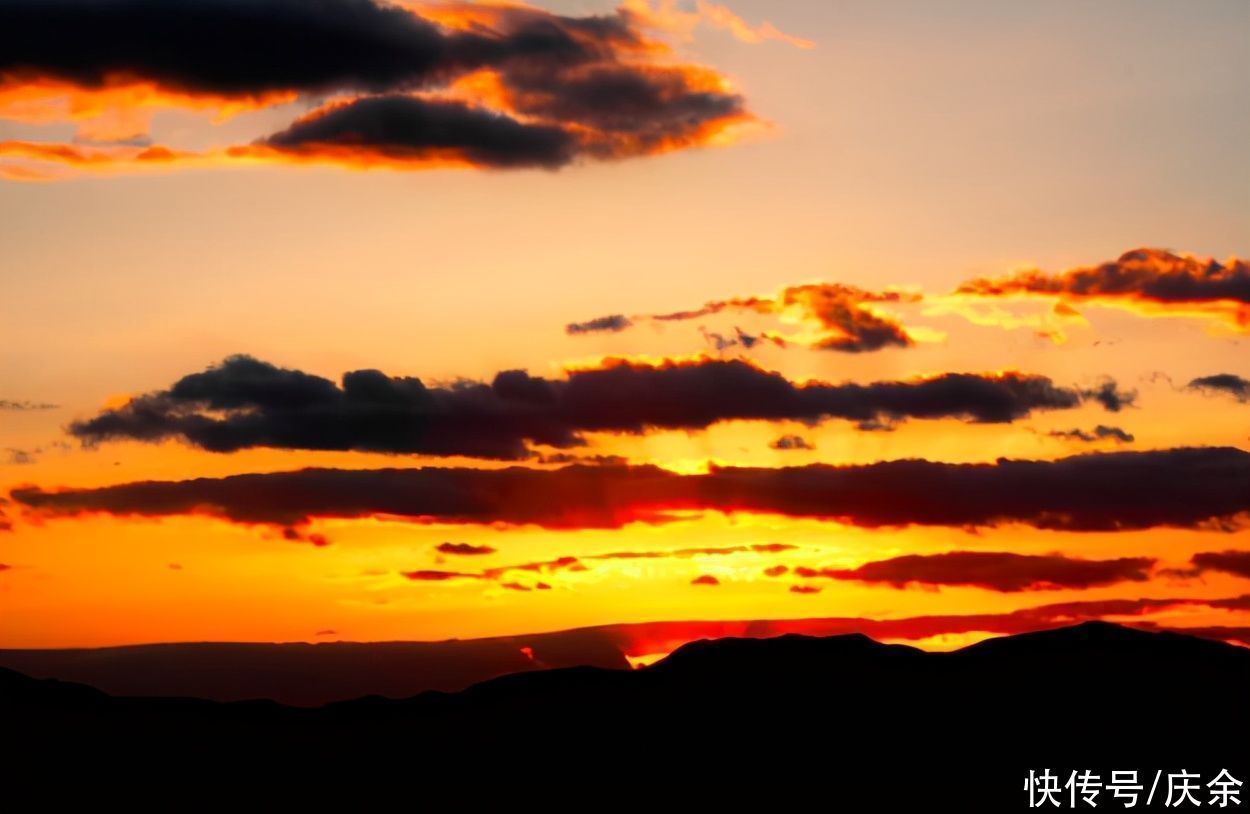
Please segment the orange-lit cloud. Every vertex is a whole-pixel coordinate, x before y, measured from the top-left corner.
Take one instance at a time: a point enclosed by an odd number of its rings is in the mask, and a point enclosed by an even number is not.
[[[793,573],[802,578],[821,578],[888,584],[900,589],[911,584],[945,586],[970,586],[1003,592],[1073,589],[1084,589],[1127,581],[1143,582],[1149,579],[1155,560],[1142,557],[1094,560],[1057,555],[1028,555],[1004,552],[955,551],[930,555],[908,555],[872,562],[849,569],[799,567]]]
[[[1250,265],[1236,257],[1224,262],[1176,254],[1161,249],[1136,249],[1121,255],[1117,260],[1058,273],[1028,270],[996,278],[979,278],[967,281],[958,288],[955,296],[976,300],[990,300],[1004,298],[1045,298],[1074,313],[1073,305],[1093,305],[1119,308],[1150,316],[1180,316],[1207,319],[1242,333],[1250,332]]]
[[[793,344],[816,349],[849,352],[868,352],[890,347],[911,347],[918,340],[893,317],[880,310],[881,305],[919,302],[923,298],[917,293],[896,291],[875,292],[836,283],[815,283],[788,287],[775,296],[758,296],[712,301],[699,308],[666,313],[627,316],[616,314],[568,324],[565,330],[570,336],[602,332],[619,332],[642,322],[659,323],[692,320],[730,311],[777,315],[800,326],[799,332],[787,334],[766,333],[757,337],[740,332],[734,341],[716,344],[740,344],[748,348],[763,340],[783,345]]]
[[[1250,579],[1250,551],[1227,550],[1216,552],[1201,552],[1194,555],[1191,560],[1194,569],[1199,573],[1206,571],[1216,571]]]
[[[165,88],[154,82],[120,74],[104,76],[98,85],[83,86],[64,79],[37,77],[24,80],[10,73],[0,77],[0,119],[35,124],[70,122],[77,124],[79,138],[103,142],[128,140],[147,135],[151,113],[161,110],[178,109],[212,113],[215,121],[220,122],[243,113],[296,101],[297,93],[291,90],[262,92],[252,95],[228,95],[209,92],[197,93]]]
[[[621,5],[622,12],[636,20],[641,27],[666,33],[684,39],[690,39],[697,28],[703,25],[726,31],[740,41],[753,44],[769,41],[781,42],[802,49],[815,48],[815,43],[810,40],[787,34],[766,21],[756,25],[749,24],[726,6],[702,0],[696,0],[692,8],[683,8],[674,0],[626,0]]]
[[[439,544],[435,549],[441,554],[461,556],[479,556],[493,554],[496,550],[492,547],[484,545],[476,545],[465,543],[444,542]]]
[[[177,152],[159,145],[137,147],[125,146],[101,146],[9,140],[0,142],[0,177],[22,176],[18,180],[49,180],[59,177],[57,167],[96,172],[114,172],[127,170],[154,169],[178,163],[204,163],[211,159],[207,156]]]
[[[565,555],[554,559],[496,566],[473,572],[419,569],[400,573],[409,580],[421,582],[442,582],[452,580],[480,580],[500,582],[517,572],[551,575],[563,572],[583,572],[589,570],[588,561],[616,561],[701,558],[726,556],[744,553],[780,553],[797,549],[795,545],[775,543],[662,550],[618,551],[601,554],[579,556]],[[540,590],[550,590],[550,584],[538,583],[534,587]],[[473,551],[468,553],[494,553],[494,549],[485,552]],[[449,553],[440,545],[439,553]],[[516,587],[514,583],[503,587]]]
[[[438,468],[362,470],[316,469],[177,481],[138,482],[97,488],[49,490],[33,487],[14,488],[10,497],[33,517],[69,517],[98,513],[125,516],[209,515],[240,523],[298,526],[319,518],[391,518],[421,523],[532,525],[553,529],[618,528],[633,522],[666,523],[694,511],[779,515],[874,527],[928,526],[981,527],[1020,523],[1043,529],[1074,531],[1113,531],[1162,527],[1221,530],[1242,529],[1250,515],[1250,452],[1212,447],[1079,455],[1052,461],[1001,459],[991,464],[950,464],[919,459],[846,466],[815,465],[783,468],[714,467],[706,474],[682,475],[653,466],[478,469]]]
[[[218,119],[303,98],[332,100],[276,134],[193,157],[178,146],[159,148],[186,160],[165,167],[260,162],[392,169],[562,167],[575,161],[628,158],[732,141],[731,131],[756,121],[724,76],[709,68],[672,60],[670,49],[647,36],[633,13],[572,18],[517,4],[461,3],[401,7],[368,0],[331,0],[313,5],[293,0],[275,0],[251,10],[234,3],[210,3],[189,7],[130,2],[101,4],[78,0],[52,8],[22,1],[0,9],[4,48],[0,58],[0,117],[33,123],[77,122],[81,140],[122,143],[145,138],[151,112],[171,108],[214,111]],[[138,155],[74,149],[74,145],[51,143],[0,157],[0,174],[16,180],[51,180],[85,172],[134,171],[144,167]],[[38,166],[43,162],[61,166],[59,174]]]

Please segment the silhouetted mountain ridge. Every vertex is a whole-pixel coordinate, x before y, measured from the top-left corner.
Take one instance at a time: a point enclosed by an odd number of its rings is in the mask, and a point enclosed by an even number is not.
[[[931,653],[858,635],[702,641],[687,644],[653,666],[636,670],[576,667],[503,675],[456,693],[428,692],[400,701],[373,696],[307,710],[268,702],[219,703],[192,699],[116,698],[76,685],[0,672],[0,714],[31,755],[55,754],[58,761],[116,759],[182,772],[212,769],[214,776],[323,764],[340,773],[419,767],[423,776],[450,777],[466,772],[539,772],[552,777],[592,777],[645,765],[654,772],[761,782],[777,773],[820,772],[821,782],[861,783],[896,770],[938,784],[969,770],[983,778],[985,798],[1015,801],[1028,768],[1154,768],[1246,767],[1250,762],[1250,650],[1176,634],[1147,632],[1105,624],[1084,625],[987,641],[952,653]]]

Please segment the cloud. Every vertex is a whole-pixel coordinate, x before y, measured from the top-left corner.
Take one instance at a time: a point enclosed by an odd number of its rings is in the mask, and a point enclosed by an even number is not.
[[[303,542],[319,548],[329,545],[329,540],[325,535],[318,533],[311,533],[301,528],[287,527],[282,530],[282,535],[283,539],[293,542]]]
[[[1231,610],[1250,610],[1250,593],[1242,596],[1218,600],[1213,600],[1208,603],[1211,607],[1220,609]]]
[[[1073,531],[1116,531],[1162,527],[1225,530],[1243,527],[1250,508],[1250,453],[1233,448],[1210,447],[1078,455],[1051,461],[1001,459],[991,464],[957,464],[918,460],[897,460],[863,465],[766,468],[713,467],[707,474],[679,474],[652,466],[476,469],[452,467],[360,470],[317,469],[176,481],[147,481],[92,488],[48,490],[33,486],[13,489],[12,500],[37,517],[67,517],[94,513],[148,517],[200,514],[242,523],[297,526],[319,518],[388,518],[421,523],[535,525],[550,529],[619,528],[631,522],[671,523],[687,511],[785,515],[873,527],[928,526],[985,527],[1019,523],[1042,529]]]
[[[1222,263],[1156,249],[1137,249],[1125,253],[1114,261],[1059,273],[1030,270],[996,278],[979,278],[967,281],[958,288],[957,294],[981,298],[1017,297],[1024,296],[1051,298],[1067,304],[1084,303],[1124,308],[1142,313],[1198,316],[1218,321],[1240,332],[1250,332],[1250,264],[1235,258]]]
[[[596,465],[624,465],[628,463],[628,458],[624,456],[599,454],[587,455],[580,455],[563,452],[539,454],[532,459],[537,463],[558,465],[573,464]]]
[[[402,575],[409,580],[418,581],[432,581],[439,582],[457,579],[482,579],[481,575],[467,572],[462,572],[439,570],[415,570],[402,572]]]
[[[511,572],[522,571],[550,574],[565,570],[572,570],[576,571],[585,570],[578,558],[574,556],[563,556],[551,560],[539,561],[501,566],[483,570],[482,577],[489,579],[497,579]]]
[[[502,587],[525,591],[530,589],[514,581],[506,582],[510,576],[520,572],[549,575],[565,572],[582,572],[590,569],[585,563],[591,561],[678,559],[688,559],[697,557],[724,556],[742,553],[779,553],[796,549],[795,545],[776,543],[664,550],[622,551],[580,557],[567,555],[553,559],[492,567],[473,572],[437,570],[419,570],[399,572],[412,581],[439,582],[454,580],[476,580],[499,583]],[[469,546],[473,551],[461,550],[466,544],[443,543],[436,549],[442,554],[480,554],[495,553],[493,548]],[[550,584],[539,582],[531,586],[538,590],[551,590]]]
[[[740,347],[746,350],[750,350],[761,342],[768,341],[779,347],[786,347],[786,340],[778,336],[765,333],[756,335],[748,334],[739,327],[735,327],[732,335],[727,335],[711,331],[701,325],[700,332],[707,343],[720,353],[735,347]]]
[[[1211,394],[1222,394],[1231,397],[1241,403],[1250,403],[1250,381],[1236,375],[1227,373],[1222,373],[1192,379],[1185,388]]]
[[[1229,550],[1218,552],[1204,552],[1196,554],[1190,559],[1195,570],[1199,572],[1208,571],[1216,571],[1250,579],[1250,551],[1241,551]]]
[[[797,383],[741,360],[700,359],[654,363],[607,360],[597,367],[570,370],[564,380],[537,377],[520,370],[499,372],[490,383],[462,381],[443,387],[428,386],[418,378],[389,376],[375,369],[346,372],[339,384],[312,374],[282,368],[245,356],[234,356],[207,370],[184,377],[165,390],[146,394],[69,426],[69,433],[88,444],[117,440],[157,442],[173,438],[212,452],[229,452],[256,447],[361,451],[520,460],[534,457],[533,444],[566,449],[586,446],[586,433],[641,433],[657,429],[701,430],[721,421],[741,420],[818,422],[835,418],[854,422],[862,429],[876,429],[909,419],[956,419],[981,423],[1011,422],[1039,411],[1072,409],[1090,400],[1114,410],[1135,397],[1107,381],[1091,387],[1063,387],[1044,376],[1012,372],[991,374],[949,373],[927,378],[866,384],[813,382]]]
[[[0,399],[0,411],[10,411],[19,412],[48,410],[57,409],[59,405],[47,403],[35,402],[25,400],[21,401]]]
[[[727,140],[730,129],[753,120],[740,95],[714,70],[677,61],[667,43],[650,35],[642,17],[626,10],[574,18],[519,4],[457,3],[398,5],[371,0],[205,0],[190,5],[146,0],[13,0],[0,6],[0,118],[40,122],[75,121],[81,129],[76,143],[7,144],[0,170],[9,178],[34,180],[64,177],[47,165],[81,173],[272,161],[413,169],[441,166],[557,168],[578,159],[614,159],[655,154]],[[172,108],[214,111],[221,117],[299,100],[331,100],[326,105],[265,139],[204,153],[152,143],[145,133],[151,112]],[[735,30],[761,38],[784,36],[770,28],[752,29],[739,21]],[[706,16],[733,28],[734,20],[710,8]]]
[[[1135,440],[1134,436],[1121,428],[1102,425],[1097,425],[1091,432],[1079,429],[1061,430],[1052,430],[1046,434],[1051,437],[1088,443],[1109,440],[1119,443],[1131,443]]]
[[[265,138],[262,145],[279,152],[312,159],[323,158],[344,163],[426,163],[445,166],[461,165],[500,168],[533,167],[555,168],[571,162],[578,149],[574,136],[560,127],[522,123],[508,116],[455,101],[436,101],[407,96],[369,97],[329,107],[297,120],[288,129]]]
[[[440,554],[463,556],[486,555],[496,553],[496,549],[487,545],[476,545],[465,543],[443,542],[438,545],[436,549]]]
[[[531,586],[506,578],[511,574],[518,571],[540,574],[553,574],[563,570],[579,571],[584,569],[577,557],[567,556],[552,560],[509,565],[485,569],[479,572],[474,572],[425,569],[421,570],[401,571],[400,575],[412,581],[423,582],[444,582],[462,580],[493,582],[506,589],[519,591],[542,590],[551,590],[551,586],[544,582],[538,582]]]
[[[681,8],[675,0],[626,0],[622,4],[622,10],[636,19],[642,27],[665,31],[688,39],[695,28],[705,25],[726,31],[742,42],[755,43],[766,41],[777,41],[802,49],[810,49],[816,46],[812,41],[784,33],[767,21],[753,27],[725,6],[703,0],[695,0],[693,9]]]
[[[0,9],[0,75],[27,82],[53,80],[92,90],[141,80],[170,93],[249,98],[275,93],[324,93],[340,90],[372,91],[419,83],[432,77],[456,56],[447,52],[456,45],[431,22],[395,6],[361,0],[326,0],[312,4],[299,0],[201,0],[193,5],[152,0],[9,0]]]
[[[798,435],[789,434],[778,437],[769,444],[770,448],[781,451],[798,450],[812,450],[815,448],[813,444],[803,437]]]
[[[700,308],[666,313],[606,317],[568,325],[565,332],[572,334],[584,334],[598,331],[618,331],[637,324],[694,320],[728,311],[778,315],[791,315],[806,326],[808,332],[789,336],[767,333],[752,337],[738,331],[738,337],[730,343],[749,346],[765,339],[780,345],[800,345],[816,349],[856,353],[874,351],[889,347],[912,347],[916,340],[899,322],[877,309],[881,305],[917,302],[922,298],[916,294],[895,291],[873,292],[847,285],[832,283],[816,283],[787,287],[775,296],[735,298],[708,302]]]
[[[806,578],[824,577],[830,579],[889,584],[899,589],[911,583],[945,586],[968,586],[1003,592],[1073,589],[1084,589],[1128,581],[1147,581],[1156,560],[1149,558],[1123,558],[1108,560],[1089,560],[1056,555],[1025,555],[1001,552],[954,551],[935,555],[909,555],[867,563],[853,569],[795,569],[795,575]]]
[[[570,335],[600,332],[619,332],[633,326],[632,321],[626,316],[619,314],[614,314],[578,323],[571,323],[565,326],[565,332]]]
[[[705,556],[722,556],[743,553],[780,553],[797,549],[796,545],[776,543],[740,545],[717,547],[699,547],[664,550],[620,551],[586,557],[582,559],[593,560],[619,560],[642,559],[685,558]]]

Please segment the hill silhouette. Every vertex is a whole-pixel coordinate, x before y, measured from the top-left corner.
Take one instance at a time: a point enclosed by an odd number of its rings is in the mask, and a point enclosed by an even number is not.
[[[590,778],[609,778],[617,790],[658,783],[708,798],[738,788],[786,793],[812,784],[862,806],[919,796],[945,810],[1014,810],[1024,803],[1023,781],[1029,769],[1228,770],[1250,781],[1250,650],[1173,633],[1145,632],[1103,622],[990,640],[948,654],[881,644],[861,635],[698,641],[649,667],[635,670],[579,667],[520,673],[492,679],[456,693],[428,692],[400,701],[374,696],[312,708],[295,708],[268,701],[225,703],[192,699],[114,697],[84,686],[0,671],[0,713],[10,742],[21,743],[32,767],[45,757],[61,766],[109,767],[114,778],[127,767],[215,778],[292,776],[313,767],[341,778],[398,771],[423,783],[520,774],[547,790]]]
[[[408,697],[429,690],[456,691],[495,676],[531,670],[578,666],[624,669],[631,667],[612,637],[592,628],[549,633],[437,642],[218,643],[214,642],[157,644],[96,648],[48,649],[0,649],[0,666],[35,677],[52,678],[85,684],[118,696],[186,696],[222,701],[268,699],[295,706],[312,706],[374,694],[394,698]]]

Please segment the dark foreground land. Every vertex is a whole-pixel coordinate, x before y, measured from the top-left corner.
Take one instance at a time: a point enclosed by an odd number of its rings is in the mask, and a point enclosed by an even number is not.
[[[236,782],[273,786],[348,782],[373,792],[386,789],[411,802],[450,795],[470,808],[478,795],[517,794],[526,807],[651,808],[656,797],[705,801],[746,800],[801,801],[818,811],[1009,811],[1027,808],[1025,777],[1048,768],[1066,780],[1072,769],[1091,770],[1106,782],[1112,769],[1138,769],[1148,790],[1157,770],[1203,772],[1203,784],[1222,768],[1250,784],[1250,650],[1176,634],[1144,632],[1103,623],[993,639],[953,653],[931,653],[854,636],[716,640],[688,644],[652,667],[636,670],[578,667],[508,675],[454,693],[428,692],[403,700],[372,697],[302,709],[267,701],[224,703],[194,699],[113,697],[89,687],[0,671],[0,708],[8,777],[100,778],[101,789],[143,785],[148,778],[219,786]],[[1105,792],[1093,812],[1127,810]],[[1149,809],[1140,801],[1135,810],[1163,810],[1163,788]],[[1234,809],[1250,811],[1249,792]]]

